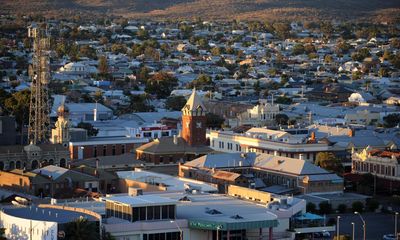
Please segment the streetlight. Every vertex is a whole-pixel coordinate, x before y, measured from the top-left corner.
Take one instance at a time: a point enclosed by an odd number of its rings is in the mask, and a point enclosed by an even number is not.
[[[222,228],[221,225],[218,225],[216,229],[216,240],[219,240],[219,230]]]
[[[356,211],[355,213],[354,211],[354,214],[359,215],[360,218],[363,223],[363,239],[366,240],[366,223],[363,218],[361,214],[360,213]]]
[[[178,225],[176,221],[172,220],[170,220],[170,222],[175,224],[177,227],[180,233],[180,240],[184,239],[182,238],[183,236],[183,232],[179,225]]]
[[[398,234],[397,227],[397,220],[399,213],[397,212],[395,212],[395,233],[394,231],[395,234],[394,235],[396,240],[398,240],[398,235],[397,232]]]
[[[339,230],[340,218],[342,217],[338,216],[337,217],[337,226],[336,224],[337,232],[337,239],[339,240]]]
[[[351,222],[352,226],[352,240],[356,239],[354,238],[355,236],[355,223],[353,222]]]

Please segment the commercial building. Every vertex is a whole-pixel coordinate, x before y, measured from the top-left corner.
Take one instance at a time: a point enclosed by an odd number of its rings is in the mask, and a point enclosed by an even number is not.
[[[77,141],[69,142],[70,158],[73,160],[80,159],[95,158],[99,156],[107,156],[122,155],[131,152],[135,151],[135,149],[149,141],[148,138],[142,138],[120,137],[94,137],[84,141]]]
[[[218,184],[220,191],[226,192],[226,185],[233,184],[250,188],[263,188],[267,191],[271,191],[277,193],[289,192],[294,193],[304,193],[343,192],[343,179],[338,176],[304,160],[266,154],[254,153],[223,153],[219,154],[212,154],[206,155],[184,164],[180,164],[179,169],[179,176],[208,182]],[[223,181],[215,175],[221,171],[228,173],[235,173],[248,180],[231,183],[228,178]]]
[[[248,152],[266,153],[293,158],[300,158],[312,162],[316,160],[316,153],[334,151],[334,149],[326,143],[319,142],[315,139],[315,135],[311,134],[311,136],[294,135],[284,131],[279,131],[262,128],[253,128],[244,133],[236,133],[229,131],[217,131],[211,130],[208,134],[210,141],[210,147],[216,151],[229,153]]]

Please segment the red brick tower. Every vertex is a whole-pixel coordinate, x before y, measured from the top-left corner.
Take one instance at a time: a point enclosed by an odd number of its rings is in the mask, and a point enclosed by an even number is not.
[[[206,110],[200,98],[197,94],[194,88],[193,91],[186,104],[182,109],[182,138],[191,146],[197,146],[206,145],[207,140],[206,139]]]

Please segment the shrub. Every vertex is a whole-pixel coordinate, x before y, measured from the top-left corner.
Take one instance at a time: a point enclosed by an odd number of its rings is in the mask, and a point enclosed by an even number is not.
[[[316,211],[316,205],[314,203],[310,202],[308,203],[307,203],[306,207],[306,211],[308,212],[315,213]]]
[[[355,212],[360,212],[360,213],[362,212],[364,208],[364,204],[362,202],[358,201],[354,202],[352,204],[352,211]]]
[[[322,202],[319,205],[319,210],[320,214],[330,214],[332,211],[332,207],[330,203],[326,201]]]
[[[339,204],[337,209],[339,212],[340,213],[345,213],[347,209],[347,206],[344,204]]]
[[[373,199],[369,199],[366,204],[366,205],[368,209],[369,210],[373,212],[377,209],[378,209],[379,205],[379,202],[377,200]]]

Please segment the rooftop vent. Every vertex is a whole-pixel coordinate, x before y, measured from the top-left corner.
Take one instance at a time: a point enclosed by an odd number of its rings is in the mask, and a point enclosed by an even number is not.
[[[230,217],[233,219],[243,219],[243,217],[237,214],[233,216]]]
[[[221,212],[215,209],[206,209],[206,213],[209,214],[214,215],[219,214],[223,214]]]

